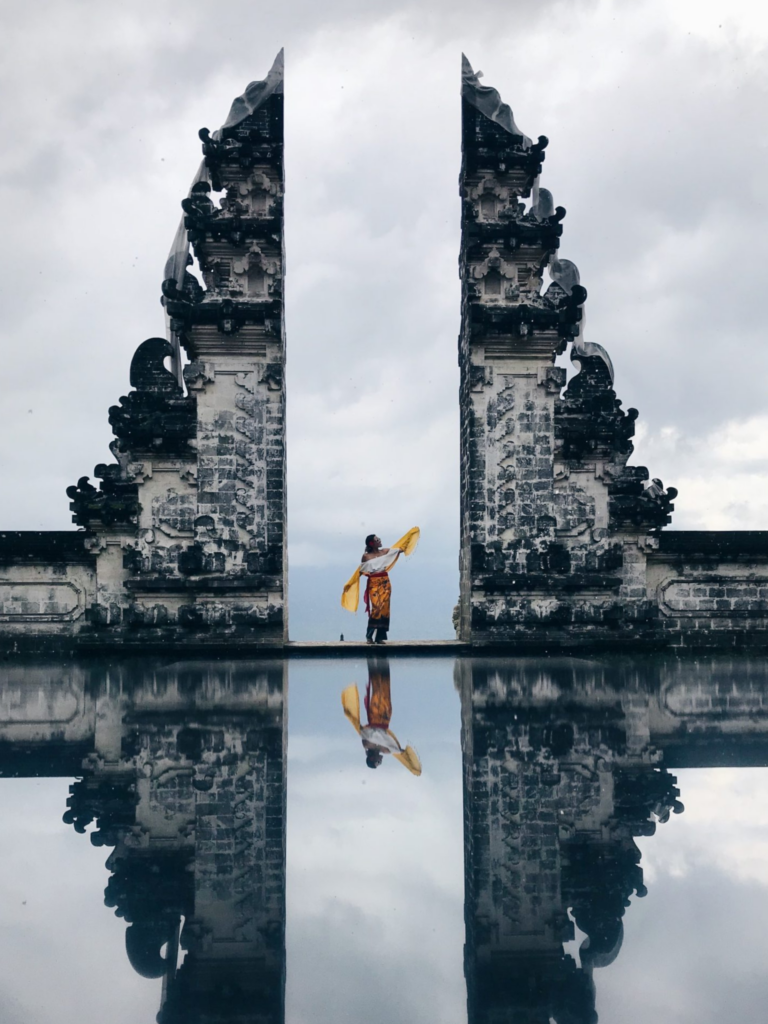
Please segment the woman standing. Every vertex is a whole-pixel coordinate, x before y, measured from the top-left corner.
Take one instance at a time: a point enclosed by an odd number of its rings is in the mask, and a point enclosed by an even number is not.
[[[366,637],[368,643],[382,644],[386,642],[390,623],[391,584],[388,573],[401,554],[410,555],[417,545],[420,532],[415,526],[394,545],[388,548],[382,547],[381,539],[375,534],[368,535],[365,540],[365,549],[359,566],[344,588],[341,601],[343,607],[352,612],[357,612],[359,600],[359,580],[361,575],[366,576],[365,605],[369,616]]]
[[[366,637],[367,643],[386,643],[390,622],[391,584],[387,570],[377,568],[389,561],[383,557],[389,554],[393,549],[382,547],[379,536],[372,534],[365,539],[365,550],[362,557],[361,566],[375,562],[378,566],[361,570],[366,576],[366,588],[364,598],[365,606],[369,616]]]

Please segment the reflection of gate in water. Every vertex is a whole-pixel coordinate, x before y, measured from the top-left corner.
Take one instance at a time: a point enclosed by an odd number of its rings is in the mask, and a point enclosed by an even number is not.
[[[92,844],[113,848],[107,863],[111,873],[104,901],[127,921],[126,948],[133,967],[145,977],[164,978],[160,1024],[220,1021],[241,1024],[277,1024],[284,1019],[285,906],[286,678],[282,662],[213,666],[177,665],[170,669],[62,669],[60,674],[28,668],[9,669],[0,697],[0,746],[3,775],[82,775],[72,786],[65,820],[81,832],[93,823]],[[186,955],[177,970],[179,944]]]
[[[596,1020],[593,970],[611,964],[621,949],[624,915],[632,896],[646,894],[636,837],[653,835],[657,824],[683,809],[671,767],[710,767],[724,764],[759,765],[768,764],[768,670],[765,665],[734,662],[605,662],[488,659],[457,661],[455,679],[461,696],[465,818],[465,960],[470,1024],[488,1024],[500,1020],[549,1021],[587,1024]],[[574,938],[574,922],[587,938],[580,946],[580,966],[562,945]]]

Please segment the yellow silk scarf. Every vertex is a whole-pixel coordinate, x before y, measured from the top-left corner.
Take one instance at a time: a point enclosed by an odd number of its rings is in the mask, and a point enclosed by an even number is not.
[[[341,606],[352,613],[357,613],[359,602],[359,581],[362,574],[362,565],[357,568],[344,587],[341,599]],[[408,556],[414,551],[419,541],[420,531],[418,527],[413,527],[391,547],[400,549],[400,552]],[[399,557],[398,553],[388,568],[392,567]]]
[[[344,714],[359,734],[361,733],[360,712],[360,701],[358,687],[353,683],[344,690],[341,697]],[[401,748],[399,752],[393,752],[392,756],[402,764],[415,776],[421,776],[422,768],[418,753],[408,744],[405,749]],[[387,733],[393,738],[399,747],[401,746],[395,735],[388,728]]]

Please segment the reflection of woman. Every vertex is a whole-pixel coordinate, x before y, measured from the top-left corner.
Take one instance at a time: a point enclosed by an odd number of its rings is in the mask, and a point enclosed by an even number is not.
[[[366,546],[360,564],[344,588],[341,601],[343,607],[352,612],[357,612],[359,600],[359,581],[362,574],[366,577],[365,603],[369,616],[366,638],[369,643],[385,643],[389,627],[391,586],[388,573],[401,554],[410,555],[417,545],[420,532],[418,528],[412,528],[395,544],[388,548],[382,547],[380,538],[371,533],[366,539]]]
[[[403,749],[396,737],[389,728],[392,712],[389,664],[387,660],[370,659],[369,664],[369,678],[364,702],[368,722],[363,726],[360,721],[360,711],[359,692],[356,684],[351,685],[342,692],[342,705],[346,716],[361,737],[368,767],[375,769],[382,763],[385,754],[391,754],[415,775],[421,775],[421,764],[415,751],[410,745]]]

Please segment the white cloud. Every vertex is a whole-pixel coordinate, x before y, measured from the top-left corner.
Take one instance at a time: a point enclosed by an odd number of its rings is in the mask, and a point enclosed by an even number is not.
[[[419,778],[389,757],[375,772],[366,767],[360,739],[343,716],[339,693],[357,671],[361,685],[366,675],[365,665],[348,665],[338,683],[323,687],[323,669],[331,675],[340,671],[331,663],[303,663],[291,669],[287,893],[288,984],[286,993],[287,1019],[295,1024],[328,1024],[340,1020],[365,1019],[371,1024],[385,1024],[393,1019],[463,1024],[466,1020],[462,951],[464,942],[462,801],[458,700],[451,686],[451,662],[399,662],[392,670],[393,728],[401,741],[416,745],[425,769]]]
[[[110,873],[103,867],[108,851],[91,846],[88,835],[79,835],[62,821],[70,779],[4,779],[0,781],[0,817],[3,821],[2,870],[0,877],[0,1013],[5,1024],[102,1024],[106,1020],[119,1024],[153,1020],[160,1003],[160,983],[140,978],[130,966],[125,951],[125,923],[103,904],[103,891]]]
[[[678,488],[680,495],[676,501],[675,526],[692,529],[764,529],[768,519],[768,417],[758,415],[742,420],[730,420],[699,437],[686,434],[674,426],[664,427],[655,434],[645,430],[639,431],[635,459],[651,466],[665,482]]]
[[[639,408],[647,432],[635,459],[681,491],[674,526],[764,526],[768,509],[768,467],[744,453],[748,434],[764,415],[768,376],[760,301],[766,241],[759,229],[768,159],[764,147],[766,13],[750,2],[682,2],[479,3],[364,4],[338,0],[320,7],[298,0],[270,8],[234,0],[223,14],[196,0],[179,9],[137,0],[116,10],[91,0],[17,7],[6,22],[2,84],[12,98],[0,115],[4,144],[0,178],[4,246],[0,256],[0,328],[4,357],[0,434],[0,521],[5,528],[65,528],[70,520],[64,488],[108,456],[107,409],[127,390],[130,356],[142,339],[164,331],[158,293],[161,271],[186,188],[199,160],[198,127],[215,127],[247,80],[263,74],[280,45],[286,44],[287,277],[290,542],[296,565],[354,560],[366,525],[390,537],[418,521],[437,561],[455,563],[458,541],[458,283],[459,55],[463,48],[510,103],[524,131],[550,136],[544,182],[568,209],[562,251],[579,265],[588,292],[589,338],[608,347],[616,367],[619,398]]]
[[[685,812],[657,828],[656,836],[638,841],[643,853],[643,867],[649,888],[662,874],[681,879],[698,872],[714,869],[739,882],[768,888],[768,810],[765,805],[764,794],[768,773],[766,768],[720,768],[676,770]]]

